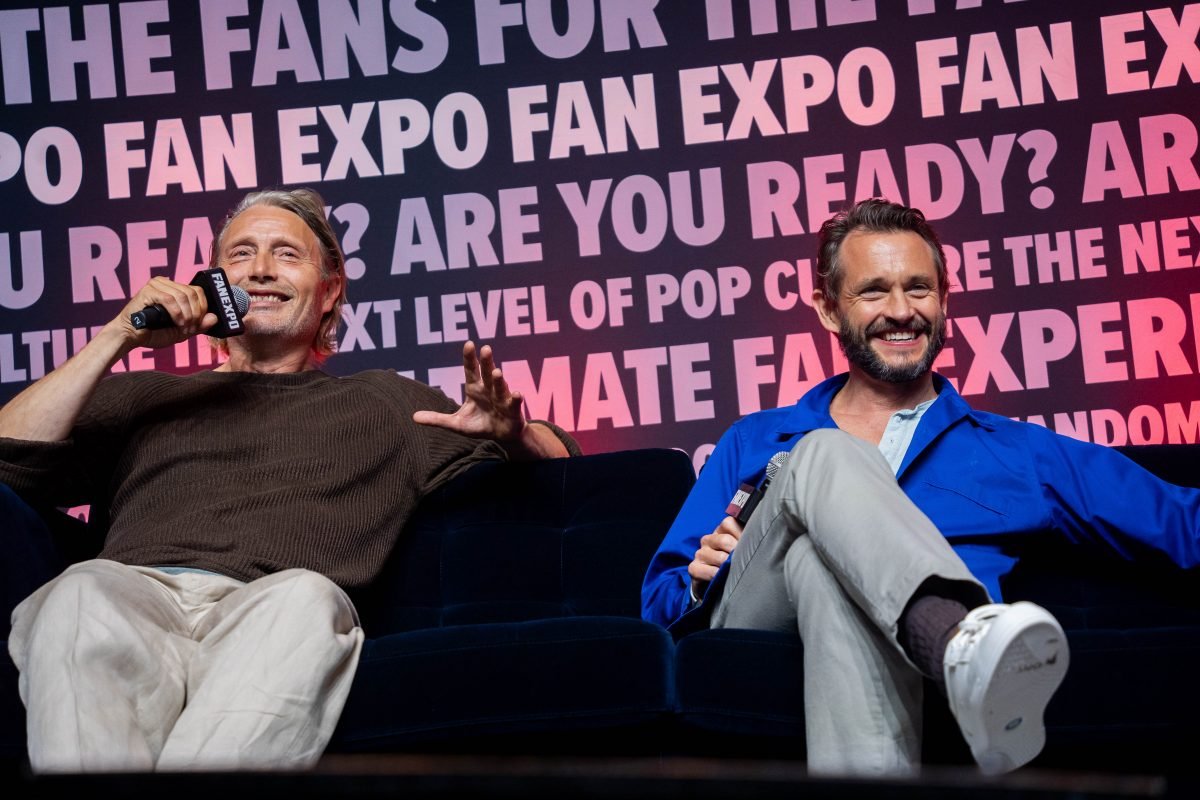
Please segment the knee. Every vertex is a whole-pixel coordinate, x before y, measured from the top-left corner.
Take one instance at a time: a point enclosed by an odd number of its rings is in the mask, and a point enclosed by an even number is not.
[[[50,661],[64,661],[63,665],[92,663],[94,651],[108,648],[115,629],[125,620],[124,607],[120,600],[123,587],[129,584],[132,571],[123,565],[106,561],[90,561],[73,565],[22,602],[13,612],[9,646],[15,662],[21,667],[26,658],[36,652],[50,656]],[[83,624],[86,619],[104,621],[98,625]]]
[[[311,570],[300,568],[292,568],[275,573],[261,580],[272,583],[289,592],[293,592],[302,597],[330,603],[335,603],[345,596],[343,591],[331,580],[320,573]]]
[[[871,463],[891,474],[890,468],[877,447],[866,441],[836,428],[821,428],[806,433],[793,447],[785,464],[787,471],[802,472],[808,475],[828,473],[826,468],[841,464],[850,464],[857,467]]]
[[[293,568],[259,579],[266,583],[264,597],[277,597],[280,612],[301,619],[329,619],[337,630],[345,630],[357,626],[357,616],[352,604],[345,592],[331,580],[322,574],[307,569]]]
[[[16,608],[13,615],[14,625],[20,620],[29,622],[44,612],[60,615],[66,612],[97,608],[111,603],[111,598],[132,579],[133,573],[128,567],[115,562],[95,560],[77,563],[40,588]]]
[[[849,450],[858,449],[858,444],[864,441],[837,428],[820,428],[807,433],[794,445],[788,462],[805,458],[819,458]]]

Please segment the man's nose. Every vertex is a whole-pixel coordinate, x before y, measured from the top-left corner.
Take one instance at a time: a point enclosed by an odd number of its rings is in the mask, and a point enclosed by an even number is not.
[[[260,251],[254,257],[247,266],[247,275],[253,277],[261,279],[266,278],[273,277],[274,271],[274,259],[272,254],[268,251]]]
[[[915,313],[915,309],[911,301],[906,292],[901,289],[896,289],[889,293],[885,312],[887,316],[898,321],[905,322],[912,318]]]

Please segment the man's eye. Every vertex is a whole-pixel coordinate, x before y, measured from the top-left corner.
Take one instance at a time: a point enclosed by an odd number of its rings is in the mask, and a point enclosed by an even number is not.
[[[276,257],[281,260],[288,261],[294,261],[299,259],[299,255],[296,251],[288,249],[284,249],[276,251]]]
[[[231,260],[241,260],[252,256],[252,252],[247,248],[235,248],[229,252],[228,257]]]

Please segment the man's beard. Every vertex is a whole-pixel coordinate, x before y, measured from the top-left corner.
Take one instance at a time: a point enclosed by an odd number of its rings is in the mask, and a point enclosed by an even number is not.
[[[852,328],[843,316],[839,326],[839,341],[847,359],[875,379],[891,383],[905,383],[919,378],[929,371],[945,343],[946,317],[940,310],[932,323],[919,317],[914,318],[908,325],[899,326],[886,319],[879,319],[860,332]],[[898,366],[894,366],[884,361],[870,345],[871,336],[883,330],[906,330],[928,335],[927,347],[921,357],[915,361]]]

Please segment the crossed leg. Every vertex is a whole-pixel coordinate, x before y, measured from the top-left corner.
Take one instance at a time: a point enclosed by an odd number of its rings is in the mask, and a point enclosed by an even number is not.
[[[733,553],[724,590],[713,615],[712,626],[799,631],[804,645],[805,716],[809,771],[820,774],[909,774],[917,769],[920,761],[922,678],[896,641],[899,619],[917,590],[931,577],[961,596],[967,609],[987,602],[987,594],[926,516],[903,493],[877,447],[832,428],[808,433],[794,448],[746,528]]]

